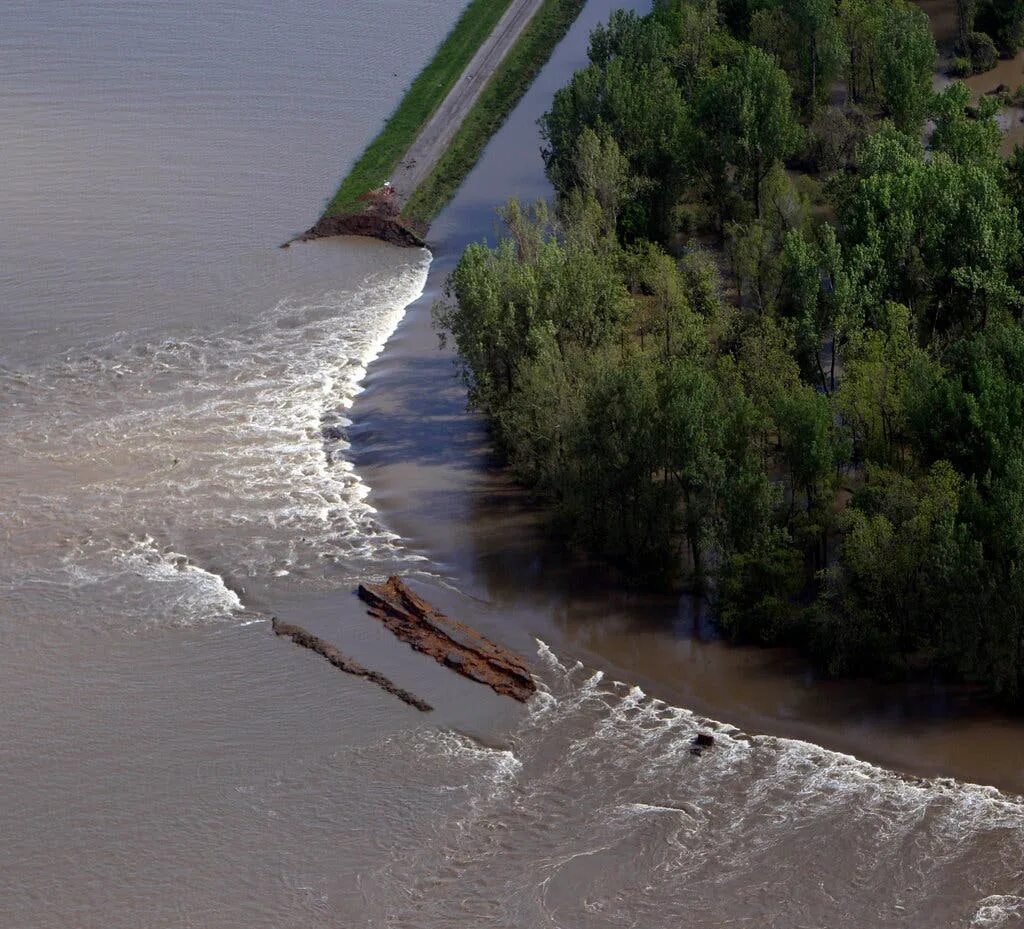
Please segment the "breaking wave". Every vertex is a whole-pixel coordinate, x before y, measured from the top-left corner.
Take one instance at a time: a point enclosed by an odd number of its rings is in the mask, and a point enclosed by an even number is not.
[[[607,680],[602,673],[564,663],[542,642],[538,650],[545,669],[541,689],[505,750],[489,749],[446,735],[435,750],[473,772],[473,797],[430,847],[395,859],[395,873],[377,876],[386,884],[375,926],[462,926],[470,920],[497,926],[651,927],[719,927],[729,925],[864,927],[983,927],[1015,924],[1024,914],[1024,801],[990,788],[944,779],[909,779],[852,757],[797,740],[752,735],[647,696],[641,688]],[[715,745],[697,755],[693,740],[699,730],[713,733]]]
[[[43,371],[2,373],[0,395],[7,416],[0,454],[11,465],[0,487],[0,512],[5,513],[6,531],[0,538],[0,580],[19,590],[48,586],[59,601],[85,585],[110,591],[87,599],[105,621],[137,624],[201,622],[238,615],[248,591],[272,578],[284,583],[328,586],[370,564],[386,566],[418,560],[380,521],[366,498],[369,490],[349,462],[348,411],[372,362],[425,285],[430,253],[420,252],[410,261],[366,277],[349,290],[326,293],[316,300],[285,300],[242,329],[111,350],[102,346]]]

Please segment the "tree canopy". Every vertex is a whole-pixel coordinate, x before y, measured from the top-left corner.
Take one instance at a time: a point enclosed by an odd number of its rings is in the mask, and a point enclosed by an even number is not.
[[[996,101],[974,102],[962,83],[931,92],[936,50],[923,13],[903,0],[657,0],[649,16],[620,11],[590,39],[589,63],[558,93],[542,122],[545,165],[556,194],[554,209],[510,203],[502,213],[508,234],[495,246],[470,245],[452,275],[436,318],[456,344],[472,404],[487,416],[499,447],[518,476],[546,497],[564,537],[646,584],[703,586],[713,600],[722,630],[736,639],[800,644],[835,673],[929,674],[982,683],[1007,700],[1024,701],[1024,274],[1024,150],[1003,159]],[[963,8],[964,41],[985,27],[1010,45],[1020,40],[1017,4],[992,0]]]

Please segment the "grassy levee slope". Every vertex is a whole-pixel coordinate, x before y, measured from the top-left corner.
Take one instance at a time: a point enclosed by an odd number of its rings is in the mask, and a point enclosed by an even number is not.
[[[587,0],[545,0],[489,81],[444,154],[410,199],[404,211],[405,217],[426,225],[447,204],[478,159],[483,149],[525,92],[585,5]]]
[[[338,215],[356,210],[359,196],[377,187],[388,177],[438,107],[442,103],[477,51],[491,33],[509,6],[512,0],[471,0],[433,58],[413,82],[408,91],[377,137],[373,140],[353,167],[326,208],[324,215]]]

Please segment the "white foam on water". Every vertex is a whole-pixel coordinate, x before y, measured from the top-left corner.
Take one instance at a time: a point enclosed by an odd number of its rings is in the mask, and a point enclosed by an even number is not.
[[[431,257],[424,249],[403,264],[370,274],[348,290],[281,302],[239,330],[117,349],[113,357],[101,348],[44,372],[4,379],[14,415],[0,442],[0,453],[12,463],[11,481],[0,486],[0,512],[5,518],[7,537],[0,535],[0,579],[15,586],[33,583],[60,589],[107,583],[121,613],[175,623],[237,617],[252,583],[280,583],[332,588],[358,573],[424,561],[382,523],[367,500],[370,490],[349,460],[348,411],[361,389],[369,364],[378,357],[410,305],[424,292]]]
[[[191,563],[186,556],[171,550],[160,550],[153,538],[148,536],[135,542],[131,548],[115,556],[115,562],[130,572],[159,587],[157,601],[162,607],[163,617],[177,624],[192,624],[199,621],[232,617],[243,610],[243,604],[235,591],[229,589],[221,576]]]
[[[577,929],[629,926],[717,929],[724,925],[750,925],[962,929],[1015,924],[1023,913],[1024,801],[987,787],[943,779],[908,778],[850,756],[797,740],[752,735],[650,697],[638,686],[611,682],[598,672],[579,671],[540,640],[536,649],[543,668],[539,690],[510,738],[513,762],[477,761],[465,813],[442,830],[429,849],[405,852],[381,891],[388,903],[385,926],[460,925],[473,918],[480,924],[573,926]],[[699,731],[713,731],[715,745],[695,755],[694,738]],[[471,760],[479,747],[457,742],[457,751]]]
[[[457,760],[461,765],[467,763],[485,772],[485,776],[490,782],[495,791],[512,780],[522,767],[522,763],[512,750],[493,747],[484,745],[463,734],[450,730],[442,729],[431,732],[427,737],[430,742],[429,748],[449,758]]]
[[[971,924],[971,929],[994,929],[1012,924],[1024,924],[1024,896],[1008,895],[991,895],[980,902]]]

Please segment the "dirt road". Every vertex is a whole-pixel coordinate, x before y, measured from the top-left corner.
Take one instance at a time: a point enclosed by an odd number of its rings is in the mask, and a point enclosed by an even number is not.
[[[404,205],[444,153],[455,134],[499,65],[544,0],[513,0],[509,8],[480,48],[452,89],[416,139],[390,179],[400,203]]]

